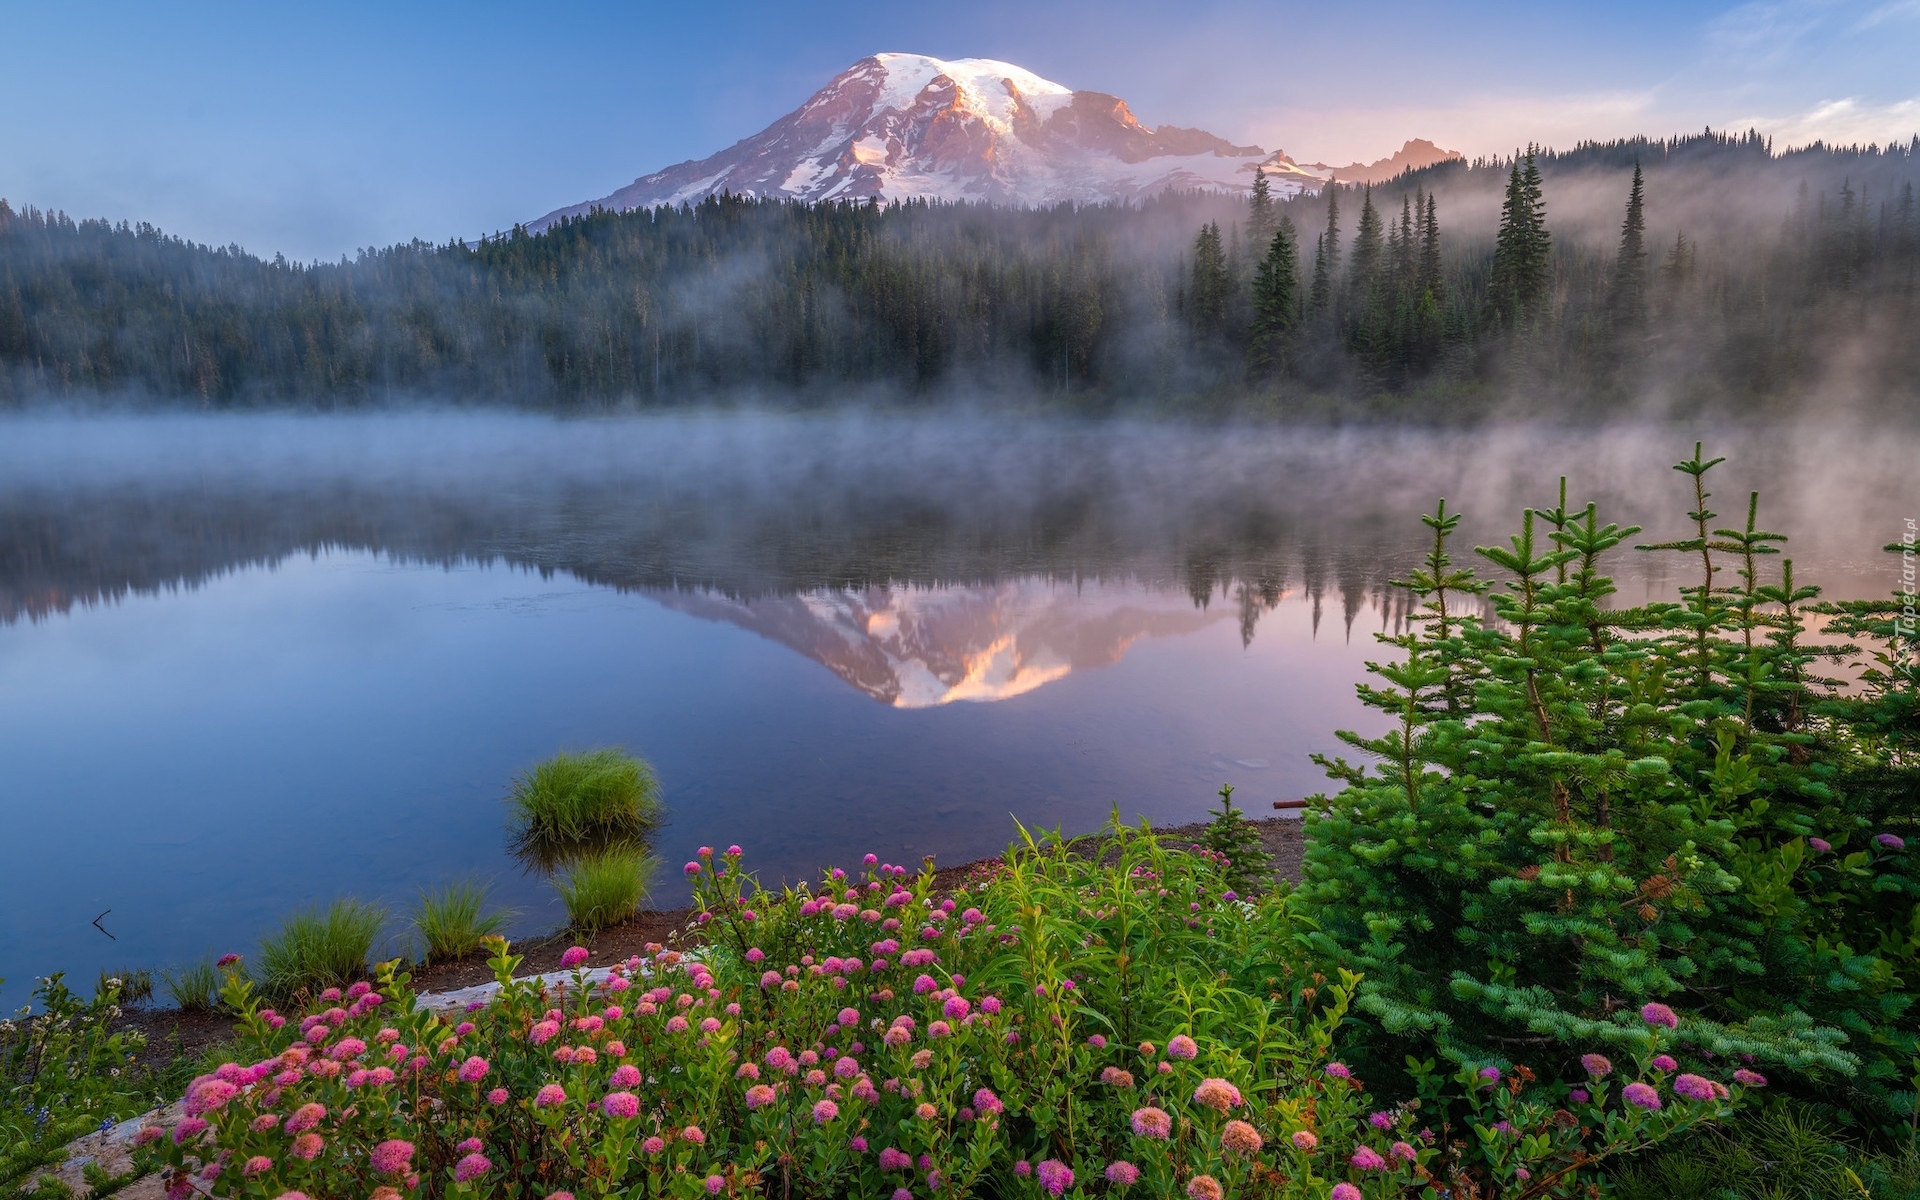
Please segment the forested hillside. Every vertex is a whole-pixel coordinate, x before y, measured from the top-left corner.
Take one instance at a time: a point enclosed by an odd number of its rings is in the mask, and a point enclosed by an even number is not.
[[[0,403],[99,396],[215,406],[354,405],[420,398],[562,407],[683,404],[725,395],[824,403],[855,396],[930,405],[979,394],[1091,411],[1136,407],[1454,414],[1512,403],[1599,415],[1629,407],[1795,410],[1836,405],[1906,407],[1920,386],[1919,220],[1920,138],[1905,146],[1773,150],[1762,138],[1711,133],[1667,141],[1639,139],[1424,168],[1369,190],[1346,186],[1284,201],[1170,193],[1143,204],[1020,210],[937,204],[815,206],[722,197],[693,208],[590,214],[535,236],[520,230],[473,245],[414,242],[311,265],[188,243],[157,230],[0,205]]]

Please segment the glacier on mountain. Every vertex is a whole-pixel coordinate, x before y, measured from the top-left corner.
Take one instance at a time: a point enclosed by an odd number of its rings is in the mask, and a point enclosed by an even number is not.
[[[1276,197],[1319,187],[1331,172],[1297,165],[1284,154],[1236,144],[1199,129],[1141,125],[1123,100],[1103,93],[1070,89],[1009,63],[988,59],[943,60],[920,55],[888,53],[860,60],[775,124],[711,157],[667,167],[597,200],[556,210],[529,225],[535,231],[596,208],[618,210],[695,202],[719,193],[809,201],[925,198],[1031,206],[1129,200],[1169,190],[1244,190],[1251,187],[1256,167],[1268,171]]]

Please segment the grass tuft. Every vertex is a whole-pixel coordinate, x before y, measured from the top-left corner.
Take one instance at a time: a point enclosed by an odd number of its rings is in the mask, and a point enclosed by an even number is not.
[[[144,1003],[153,999],[155,988],[155,973],[149,968],[136,968],[112,972],[102,969],[97,986],[97,993],[106,993],[115,979],[119,981],[118,1003],[128,1005]]]
[[[184,967],[161,972],[162,988],[171,1001],[183,1012],[210,1012],[218,1001],[221,979],[210,955]]]
[[[661,809],[658,781],[646,761],[617,749],[601,749],[578,754],[562,753],[538,764],[514,780],[508,799],[516,852],[549,868],[581,851],[638,845],[658,822]]]
[[[422,945],[422,961],[428,963],[460,958],[479,949],[484,938],[501,932],[513,914],[505,910],[486,911],[487,886],[471,881],[453,881],[434,891],[423,890],[411,921]]]
[[[563,869],[555,880],[555,886],[566,906],[571,924],[575,929],[590,934],[631,917],[648,896],[649,885],[658,865],[657,860],[634,847],[615,847],[579,858]]]
[[[277,1000],[299,999],[329,987],[342,986],[366,975],[372,946],[389,916],[383,906],[344,897],[323,908],[314,907],[297,912],[284,919],[279,931],[262,940],[257,976],[262,992]]]

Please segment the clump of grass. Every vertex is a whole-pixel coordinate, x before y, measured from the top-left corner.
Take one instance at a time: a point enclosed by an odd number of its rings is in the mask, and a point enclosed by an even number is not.
[[[96,992],[103,993],[109,990],[110,981],[117,980],[119,984],[119,1004],[137,1004],[152,1000],[155,990],[154,972],[146,967],[115,972],[101,971]]]
[[[463,957],[479,949],[482,939],[501,932],[513,914],[505,910],[486,911],[487,886],[471,881],[453,881],[434,891],[422,890],[412,922],[423,946],[422,961],[429,963]]]
[[[546,865],[586,850],[639,844],[659,820],[661,806],[657,779],[646,761],[617,749],[602,749],[581,753],[562,753],[538,764],[514,780],[509,797],[516,852]]]
[[[295,999],[366,976],[372,946],[389,916],[383,906],[350,898],[337,899],[324,908],[312,907],[287,916],[278,931],[262,940],[257,976],[262,992],[276,999]]]
[[[169,999],[183,1012],[210,1012],[218,1000],[221,979],[210,955],[183,967],[162,972],[162,987]]]
[[[555,886],[566,906],[571,924],[575,929],[591,934],[632,916],[648,896],[649,885],[658,865],[657,860],[636,848],[615,847],[577,858],[556,877]]]

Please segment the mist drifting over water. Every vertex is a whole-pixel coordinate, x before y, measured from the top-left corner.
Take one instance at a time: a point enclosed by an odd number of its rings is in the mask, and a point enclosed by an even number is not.
[[[1917,504],[1914,437],[1827,425],[1728,431],[1659,424],[1580,432],[1533,424],[1454,433],[938,417],[723,415],[563,421],[526,414],[414,413],[372,416],[135,416],[0,419],[0,804],[13,835],[0,851],[0,970],[14,999],[36,973],[177,964],[208,950],[247,949],[283,914],[313,898],[358,893],[404,910],[420,887],[463,875],[491,879],[527,934],[562,923],[550,889],[507,855],[499,802],[511,774],[558,749],[622,744],[652,759],[665,785],[667,859],[700,845],[746,840],[769,880],[869,851],[953,863],[999,852],[1019,821],[1080,832],[1120,813],[1166,825],[1199,819],[1223,782],[1252,810],[1326,785],[1308,754],[1339,751],[1335,729],[1371,727],[1352,690],[1406,610],[1396,587],[1427,544],[1419,518],[1442,497],[1467,516],[1454,557],[1515,532],[1523,506],[1592,500],[1648,543],[1686,535],[1687,479],[1669,468],[1701,441],[1730,460],[1709,476],[1722,526],[1741,522],[1749,488],[1762,489],[1761,524],[1789,535],[1797,575],[1839,596],[1886,595],[1899,564],[1879,551]],[[1673,595],[1694,569],[1676,556],[1619,551],[1610,558],[1625,603]],[[89,925],[106,908],[113,942]]]

